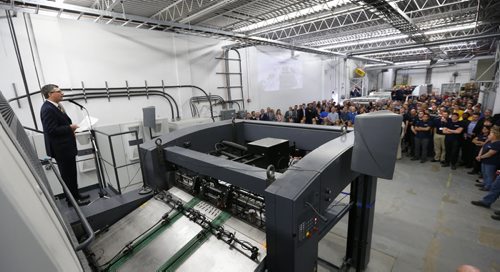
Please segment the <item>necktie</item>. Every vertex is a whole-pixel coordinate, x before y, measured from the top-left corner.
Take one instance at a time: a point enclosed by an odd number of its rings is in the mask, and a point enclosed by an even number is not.
[[[59,110],[63,113],[65,112],[63,107],[59,104],[58,106],[57,106]]]

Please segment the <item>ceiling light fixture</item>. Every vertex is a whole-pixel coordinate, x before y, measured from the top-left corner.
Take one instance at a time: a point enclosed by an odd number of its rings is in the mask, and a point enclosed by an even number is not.
[[[456,26],[439,29],[431,30],[424,32],[425,35],[431,35],[444,33],[448,32],[457,31],[475,28],[477,25],[475,22],[473,23],[465,24]]]
[[[388,52],[383,52],[367,54],[361,54],[360,56],[366,57],[371,56],[389,55],[387,54],[395,55],[407,53],[413,54],[422,52],[423,51],[430,52],[430,50],[428,48],[424,47],[417,47],[419,48],[408,49],[396,50]]]
[[[415,65],[426,64],[430,64],[430,60],[421,60],[419,61],[409,61],[399,62],[395,62],[394,65]]]
[[[386,37],[382,37],[364,40],[357,41],[353,42],[343,43],[336,44],[322,47],[319,48],[322,49],[332,49],[357,45],[373,43],[388,41],[403,39],[409,38],[408,37],[408,35],[402,35],[390,36]]]
[[[245,32],[249,31],[270,25],[293,19],[313,13],[321,12],[322,11],[331,9],[351,2],[350,0],[333,0],[328,2],[303,9],[287,14],[279,16],[278,17],[266,20],[253,24],[234,30],[236,32]]]

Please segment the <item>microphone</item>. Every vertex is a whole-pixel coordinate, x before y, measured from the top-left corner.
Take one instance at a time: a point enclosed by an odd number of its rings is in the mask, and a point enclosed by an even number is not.
[[[67,101],[78,106],[82,109],[86,108],[82,105],[71,99],[68,99]]]

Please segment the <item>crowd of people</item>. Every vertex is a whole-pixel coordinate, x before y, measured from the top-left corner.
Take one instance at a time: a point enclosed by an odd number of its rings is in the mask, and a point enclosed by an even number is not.
[[[414,161],[440,163],[441,167],[450,167],[453,171],[460,167],[470,168],[468,174],[477,175],[476,186],[488,193],[482,200],[470,202],[474,205],[489,208],[494,201],[500,196],[500,172],[496,172],[500,165],[500,114],[493,115],[490,109],[482,110],[482,105],[477,102],[477,96],[461,97],[454,95],[422,95],[418,97],[401,97],[391,100],[382,100],[374,103],[364,104],[357,104],[345,99],[341,105],[331,100],[316,101],[290,106],[287,111],[283,114],[280,109],[262,109],[258,112],[254,111],[247,113],[246,119],[255,120],[324,125],[330,125],[355,126],[356,116],[366,113],[382,110],[388,110],[403,116],[400,147],[398,151],[398,160],[405,153]],[[500,210],[491,217],[496,220],[500,220]]]

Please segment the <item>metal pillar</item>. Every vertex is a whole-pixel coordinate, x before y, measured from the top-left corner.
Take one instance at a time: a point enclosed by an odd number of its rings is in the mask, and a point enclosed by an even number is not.
[[[347,243],[345,261],[347,265],[359,271],[365,270],[370,258],[371,244],[373,224],[376,192],[377,178],[372,176],[360,175],[355,181],[351,183],[351,190],[350,201],[354,201],[355,204],[349,213]]]
[[[432,69],[433,68],[429,67],[426,69],[426,73],[425,84],[431,84],[432,80]]]

